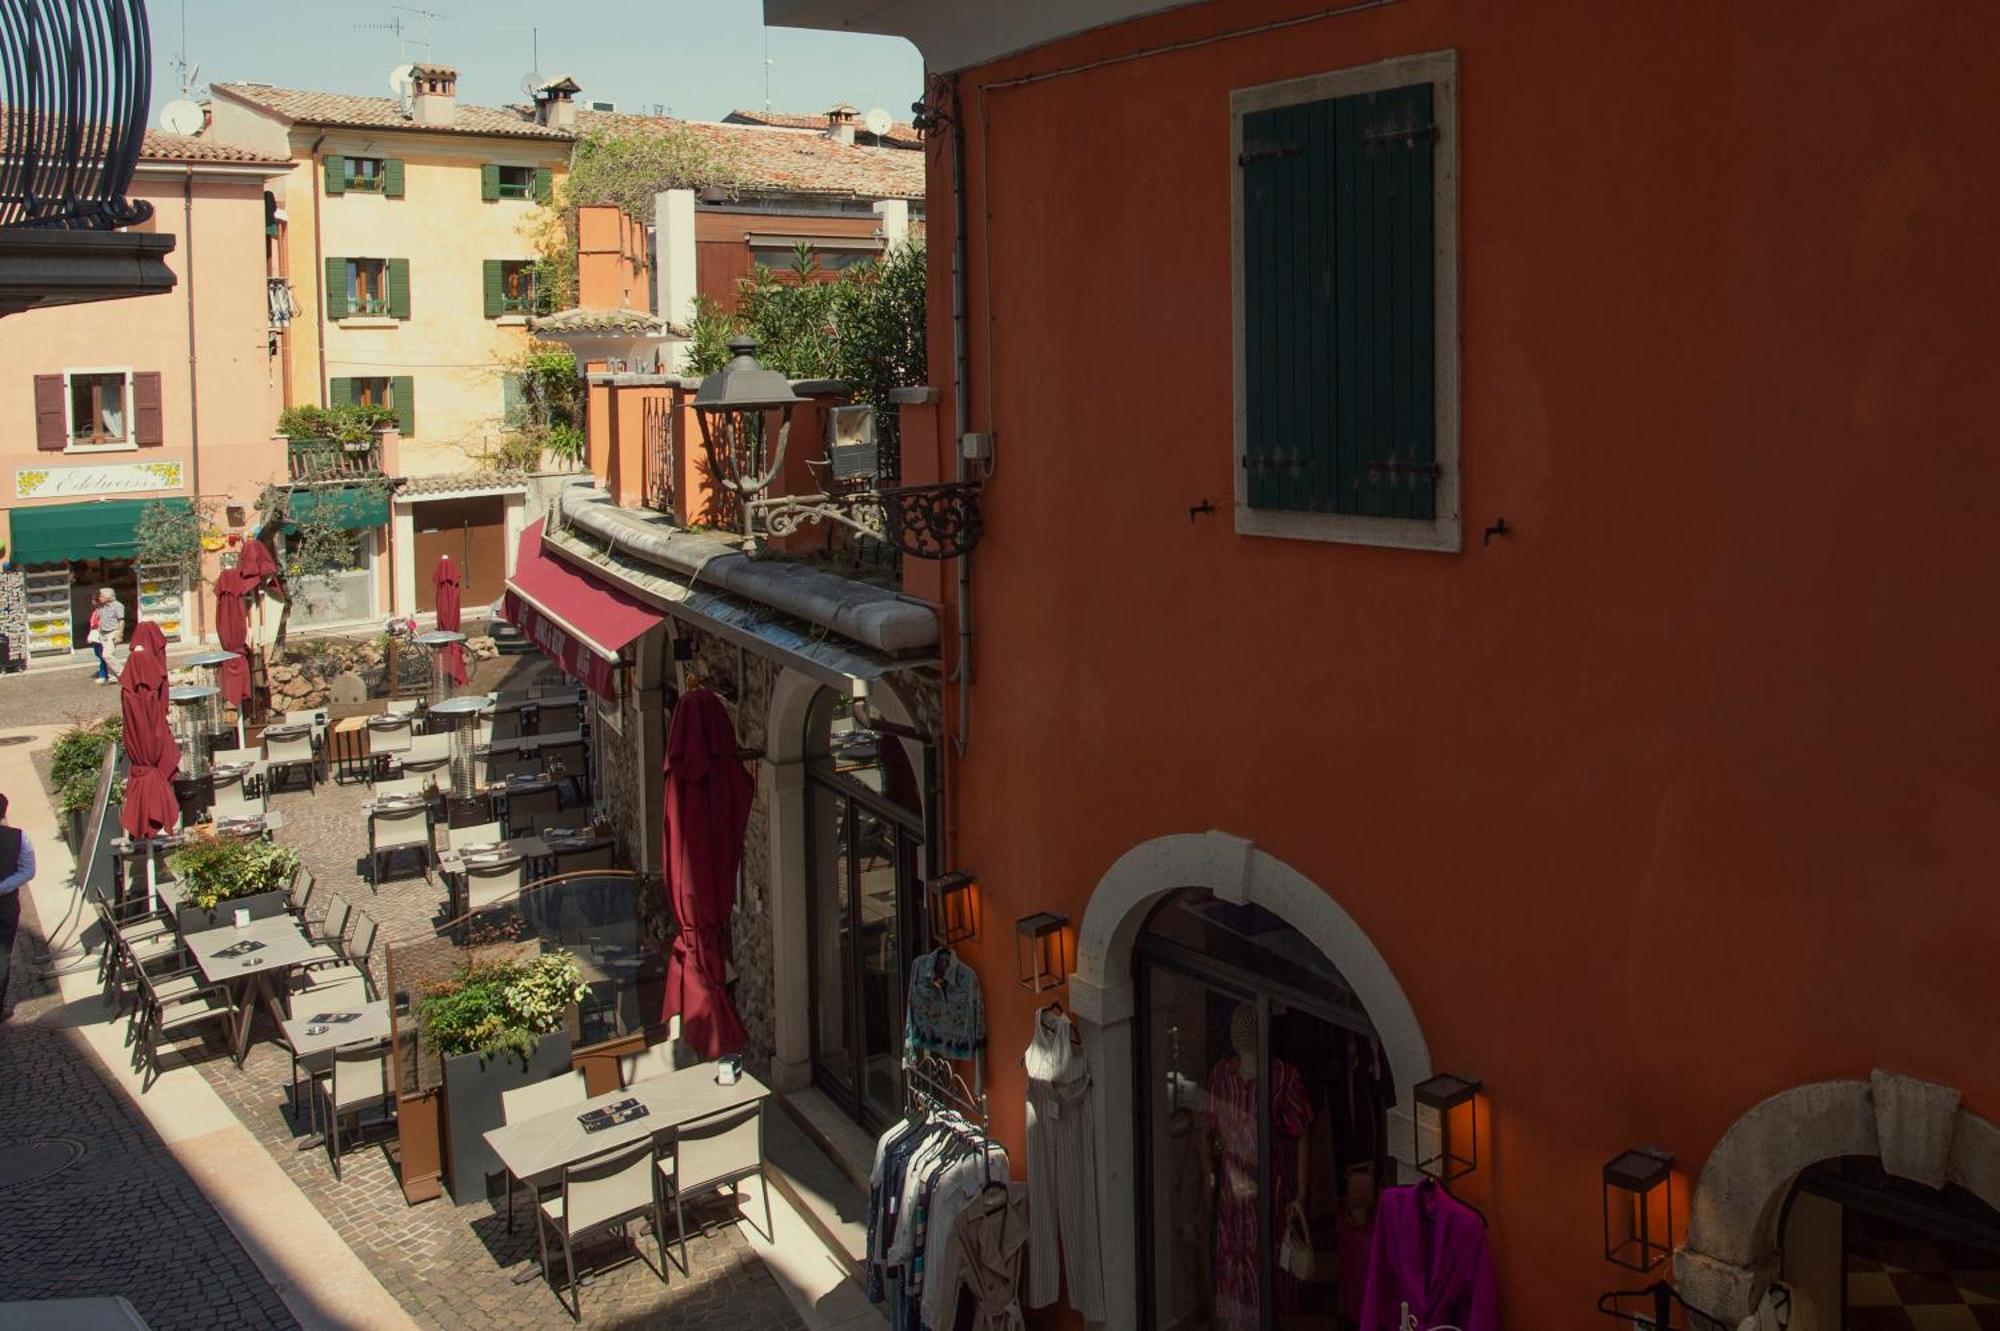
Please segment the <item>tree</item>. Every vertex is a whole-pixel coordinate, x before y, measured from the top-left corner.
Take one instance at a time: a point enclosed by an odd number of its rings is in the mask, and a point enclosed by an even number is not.
[[[499,363],[501,374],[515,377],[519,397],[503,418],[501,443],[482,458],[493,466],[524,471],[539,470],[544,452],[572,465],[581,461],[587,440],[582,426],[584,403],[582,383],[572,351],[558,344],[534,343],[520,353]]]
[[[361,506],[371,507],[387,503],[391,487],[385,478],[374,477],[336,489],[305,491],[276,487],[266,489],[257,502],[257,530],[282,532],[276,555],[293,600],[310,606],[315,596],[331,589],[332,579],[353,569],[359,561],[359,534],[342,524],[340,510],[330,503],[296,504],[296,497],[303,492],[327,497],[343,489]]]
[[[190,596],[199,596],[204,583],[204,539],[220,539],[215,519],[216,501],[195,496],[185,508],[155,501],[144,506],[135,528],[135,564],[142,567],[163,566],[175,569]]]

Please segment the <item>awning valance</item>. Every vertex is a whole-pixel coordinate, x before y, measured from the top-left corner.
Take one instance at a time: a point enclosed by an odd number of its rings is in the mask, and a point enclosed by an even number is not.
[[[386,490],[347,486],[320,490],[297,490],[291,493],[286,504],[287,530],[293,530],[298,522],[313,520],[323,514],[336,526],[349,530],[370,529],[386,525],[389,520],[389,504]]]
[[[10,538],[8,556],[15,565],[25,567],[79,560],[132,558],[137,552],[136,532],[141,517],[149,505],[162,505],[183,515],[192,509],[188,498],[108,500],[14,509],[9,520]]]
[[[644,633],[663,622],[662,614],[636,598],[549,556],[542,548],[543,522],[535,522],[522,533],[514,574],[509,577],[502,605],[502,616],[568,673],[598,695],[611,700],[617,696],[614,668],[623,649]]]

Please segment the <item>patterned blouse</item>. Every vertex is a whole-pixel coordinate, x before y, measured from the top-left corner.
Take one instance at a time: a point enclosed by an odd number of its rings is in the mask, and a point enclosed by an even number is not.
[[[986,1041],[984,1006],[976,974],[947,947],[922,956],[913,963],[906,1010],[905,1054],[931,1053],[954,1059],[972,1058]]]

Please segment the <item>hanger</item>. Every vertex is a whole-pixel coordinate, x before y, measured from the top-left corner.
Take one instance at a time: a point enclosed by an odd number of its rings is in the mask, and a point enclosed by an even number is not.
[[[1456,1194],[1445,1180],[1426,1175],[1425,1179],[1417,1185],[1419,1189],[1430,1186],[1443,1193],[1446,1197],[1470,1211],[1478,1218],[1483,1227],[1490,1228],[1490,1223],[1482,1210],[1472,1203]]]
[[[1659,1280],[1641,1289],[1608,1292],[1599,1296],[1597,1306],[1599,1311],[1612,1318],[1650,1328],[1654,1331],[1678,1331],[1671,1327],[1672,1310],[1676,1304],[1689,1315],[1685,1326],[1691,1331],[1701,1331],[1705,1328],[1720,1328],[1723,1324],[1708,1314],[1688,1303],[1671,1284],[1664,1280]],[[1651,1300],[1650,1310],[1645,1312],[1628,1311],[1617,1307],[1619,1301],[1646,1297]]]

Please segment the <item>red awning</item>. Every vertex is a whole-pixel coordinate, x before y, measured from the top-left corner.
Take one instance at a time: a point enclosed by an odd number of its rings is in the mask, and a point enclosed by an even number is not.
[[[508,579],[502,606],[502,616],[573,677],[605,700],[617,698],[615,668],[621,651],[643,633],[662,622],[664,615],[636,598],[544,552],[542,539],[544,523],[538,521],[522,532],[515,571]]]

